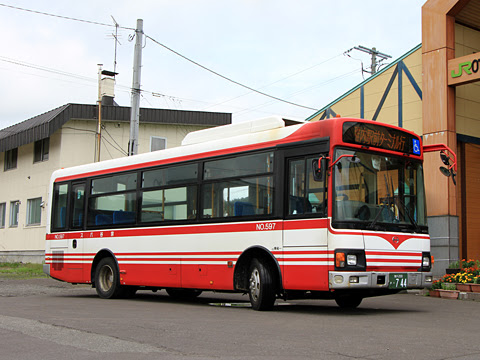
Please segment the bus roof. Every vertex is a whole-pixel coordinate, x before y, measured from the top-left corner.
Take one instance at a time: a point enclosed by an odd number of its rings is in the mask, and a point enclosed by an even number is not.
[[[202,130],[188,134],[183,141],[181,146],[142,154],[72,167],[55,171],[52,175],[52,181],[65,181],[88,176],[95,176],[115,172],[119,172],[173,163],[181,162],[266,148],[270,148],[283,144],[329,137],[336,144],[342,144],[342,125],[348,121],[353,122],[377,124],[391,128],[398,128],[392,125],[375,122],[368,120],[348,118],[335,118],[314,122],[303,123],[287,120],[280,117],[271,117],[244,123],[226,125],[210,129]],[[408,130],[400,129],[404,132],[414,134]],[[360,145],[348,145],[356,147]]]

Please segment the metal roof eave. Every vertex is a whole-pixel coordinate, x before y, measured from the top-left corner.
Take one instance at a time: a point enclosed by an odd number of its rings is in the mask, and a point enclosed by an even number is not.
[[[97,120],[97,105],[85,104],[74,104],[70,103],[1,130],[0,131],[0,152],[4,152],[51,136],[67,122],[73,119],[92,120]],[[225,113],[207,112],[161,109],[140,108],[140,123],[169,124],[194,125],[201,126],[214,126],[231,124],[231,113]],[[130,107],[110,106],[102,106],[102,119],[106,121],[130,121]]]

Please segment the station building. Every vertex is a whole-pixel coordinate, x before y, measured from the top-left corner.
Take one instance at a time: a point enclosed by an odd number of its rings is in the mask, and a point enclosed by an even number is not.
[[[480,2],[475,0],[427,0],[422,8],[422,43],[386,67],[335,100],[307,119],[313,121],[336,116],[365,118],[399,126],[422,135],[424,144],[443,143],[456,152],[458,165],[455,186],[453,180],[440,174],[439,167],[443,165],[437,153],[426,153],[424,167],[426,186],[427,208],[432,249],[435,260],[434,273],[439,276],[450,263],[463,258],[480,259],[480,64]]]
[[[100,161],[126,156],[130,134],[130,107],[108,106],[101,106],[101,135],[100,151],[96,148],[97,142],[98,106],[85,104],[67,104],[4,129],[0,130],[0,179],[0,262],[20,261],[41,263],[44,259],[48,193],[49,183],[52,172],[58,169],[95,162],[100,152]],[[140,108],[139,153],[179,146],[187,133],[202,129],[231,123],[231,113],[221,113]]]

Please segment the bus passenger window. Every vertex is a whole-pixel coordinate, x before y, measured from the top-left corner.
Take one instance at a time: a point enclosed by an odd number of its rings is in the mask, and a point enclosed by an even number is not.
[[[165,189],[159,190],[143,191],[141,210],[141,222],[153,222],[175,220],[196,220],[197,186],[191,186]]]
[[[204,218],[235,217],[244,216],[267,215],[272,214],[273,210],[273,178],[269,176],[256,177],[237,179],[210,184],[204,186],[203,191],[203,211],[202,213]]]

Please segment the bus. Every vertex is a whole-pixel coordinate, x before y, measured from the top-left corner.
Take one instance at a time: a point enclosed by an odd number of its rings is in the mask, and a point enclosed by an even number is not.
[[[315,122],[301,123],[273,117],[254,121],[201,130],[188,134],[179,147],[58,170],[53,173],[50,183],[44,272],[55,279],[75,284],[91,284],[102,299],[132,297],[139,290],[166,290],[171,297],[192,299],[204,291],[248,293],[252,309],[271,310],[277,299],[334,299],[340,307],[355,308],[367,297],[397,293],[402,290],[430,287],[432,283],[432,262],[426,216],[422,139],[413,133],[397,127],[368,120],[339,117]],[[442,158],[446,164],[450,158],[442,150]],[[430,146],[431,151],[445,148]]]

